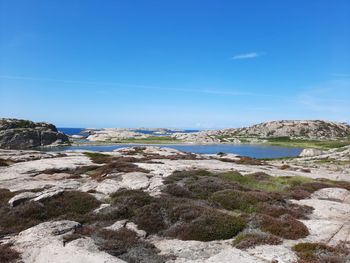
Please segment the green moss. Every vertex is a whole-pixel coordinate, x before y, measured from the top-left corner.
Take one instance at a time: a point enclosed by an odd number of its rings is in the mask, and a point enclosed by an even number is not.
[[[277,137],[275,138],[267,138],[267,144],[278,146],[293,147],[307,148],[328,149],[344,147],[345,146],[350,145],[350,140],[346,139],[342,140],[314,140],[296,139],[292,139],[288,137]]]

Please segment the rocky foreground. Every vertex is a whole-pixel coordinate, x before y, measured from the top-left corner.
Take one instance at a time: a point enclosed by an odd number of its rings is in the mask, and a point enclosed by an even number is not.
[[[203,155],[180,152],[172,149],[153,147],[132,147],[104,153],[86,152],[43,152],[23,150],[0,150],[0,262],[192,262],[350,262],[350,146],[317,155],[284,160],[265,161],[229,154]]]

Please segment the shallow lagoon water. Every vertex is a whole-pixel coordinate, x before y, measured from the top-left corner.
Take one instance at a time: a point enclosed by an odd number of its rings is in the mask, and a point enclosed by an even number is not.
[[[238,154],[242,156],[247,156],[255,158],[273,158],[290,157],[294,157],[299,155],[303,149],[301,148],[295,148],[274,146],[262,145],[240,144],[212,144],[208,145],[180,144],[175,145],[169,144],[164,145],[140,144],[114,144],[112,145],[91,145],[69,146],[46,148],[43,150],[48,151],[54,151],[77,150],[102,151],[112,151],[120,148],[136,146],[152,146],[167,147],[176,149],[181,151],[190,152],[201,154],[215,154],[221,152]]]

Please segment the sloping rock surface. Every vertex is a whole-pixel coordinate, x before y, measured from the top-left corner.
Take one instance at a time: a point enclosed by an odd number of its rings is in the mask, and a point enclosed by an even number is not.
[[[68,137],[64,134],[57,131],[57,129],[54,125],[46,123],[36,123],[31,121],[14,119],[0,119],[0,148],[9,149],[26,149],[35,147],[48,145],[65,143],[69,141]]]

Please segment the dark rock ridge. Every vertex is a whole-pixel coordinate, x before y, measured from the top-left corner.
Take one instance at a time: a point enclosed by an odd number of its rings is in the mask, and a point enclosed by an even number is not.
[[[36,147],[49,145],[54,144],[61,144],[69,142],[68,136],[58,131],[56,127],[52,124],[42,122],[38,122],[38,123],[26,120],[12,119],[4,119],[0,119],[0,148],[9,149],[26,149]]]

